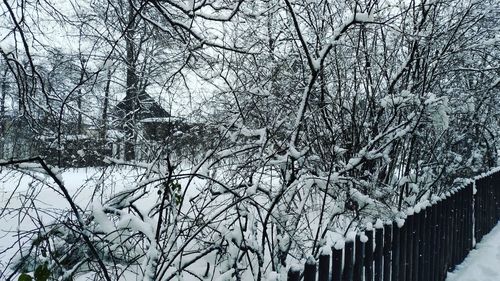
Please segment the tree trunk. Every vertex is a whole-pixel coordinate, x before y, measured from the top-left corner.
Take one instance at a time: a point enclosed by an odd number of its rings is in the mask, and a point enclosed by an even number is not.
[[[2,137],[0,140],[0,159],[4,159],[4,144],[5,140],[3,139],[5,136],[5,127],[6,123],[5,116],[5,105],[6,93],[8,89],[7,81],[7,68],[2,75],[1,89],[0,110],[0,132],[2,132]]]
[[[102,125],[101,123],[100,138],[100,139],[105,142],[106,138],[107,130],[108,110],[109,104],[109,94],[110,90],[111,74],[112,74],[111,69],[107,69],[107,79],[104,91],[104,100],[102,113],[101,118]]]
[[[126,94],[125,101],[131,105],[130,112],[126,112],[124,122],[125,136],[124,145],[125,153],[124,157],[126,161],[132,160],[135,158],[136,126],[136,112],[138,107],[137,86],[138,81],[137,77],[135,61],[136,57],[136,53],[134,44],[135,28],[136,28],[134,10],[131,4],[129,6],[129,11],[128,20],[129,24],[127,29],[125,38],[126,40],[126,61],[127,67]]]

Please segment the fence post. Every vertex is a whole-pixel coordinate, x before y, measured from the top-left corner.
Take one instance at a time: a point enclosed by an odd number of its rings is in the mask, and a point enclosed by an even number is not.
[[[332,281],[342,281],[342,276],[343,250],[342,248],[338,249],[334,247],[332,250]]]
[[[384,233],[383,254],[383,281],[391,281],[391,258],[392,242],[393,224],[384,224]],[[392,252],[392,259],[394,259],[394,252]]]
[[[414,263],[412,271],[412,280],[414,281],[418,281],[420,261],[419,260],[420,256],[419,251],[419,244],[420,244],[422,240],[420,234],[420,222],[422,214],[421,210],[417,209],[419,210],[415,210],[414,219],[414,229],[413,234],[414,232],[413,249],[413,263]]]
[[[500,170],[493,175],[493,179],[495,187],[497,200],[496,199],[497,205],[496,203],[497,209],[497,221],[499,221],[500,219]]]
[[[496,221],[499,221],[500,219],[500,172],[496,172],[492,177],[493,183],[495,188],[494,189],[496,192]]]
[[[473,238],[472,247],[474,248],[479,239],[479,220],[478,215],[480,206],[479,206],[478,185],[479,181],[475,181],[474,180],[472,189],[474,190],[472,192],[473,204],[472,208],[473,212],[473,223],[474,227],[473,234]]]
[[[493,182],[491,178],[492,177],[486,177],[488,183],[487,188],[488,207],[487,210],[488,214],[487,215],[487,233],[491,231],[491,230],[495,224],[494,220],[495,218],[495,208],[496,204],[495,203],[496,199],[493,190]]]
[[[354,281],[361,281],[363,277],[363,267],[364,263],[365,247],[364,242],[366,242],[367,241],[362,241],[362,235],[364,234],[358,234],[356,237],[355,248],[355,252],[354,273]]]
[[[398,227],[397,222],[393,223],[392,231],[393,235],[392,246],[392,266],[391,270],[392,274],[392,279],[390,280],[400,280],[400,269],[401,261],[400,256],[401,258],[401,251],[400,253],[401,247],[400,248],[401,242],[401,228]]]
[[[296,267],[292,266],[289,270],[288,273],[287,280],[290,281],[300,281],[300,269]]]
[[[444,198],[439,204],[440,208],[440,217],[439,221],[440,235],[439,239],[440,241],[439,255],[438,272],[438,280],[444,280],[444,270],[446,262],[447,249],[446,244],[447,246],[448,224],[448,206]]]
[[[351,240],[347,240],[345,244],[344,255],[345,259],[343,273],[343,281],[353,281],[353,258],[354,252],[353,254],[354,246],[354,241]]]
[[[454,244],[452,244],[453,254],[452,264],[451,265],[450,270],[453,270],[457,264],[460,254],[461,250],[461,244],[462,240],[460,239],[461,227],[461,220],[460,216],[462,208],[461,209],[460,198],[460,192],[458,191],[453,191],[455,192],[454,197],[454,222],[455,220],[454,227],[451,228],[454,230]]]
[[[373,281],[373,262],[374,252],[373,245],[374,247],[373,235],[373,231],[372,229],[365,231],[365,235],[369,238],[368,239],[365,244],[365,258],[364,262],[365,272],[365,277],[364,281]]]
[[[400,230],[400,234],[399,259],[400,266],[399,267],[399,279],[396,279],[402,281],[406,281],[406,268],[407,258],[406,260],[407,254],[407,228],[408,224],[406,220],[403,226],[398,230]],[[397,259],[396,262],[398,262]]]
[[[431,246],[432,224],[432,205],[426,207],[424,211],[425,217],[422,221],[421,228],[422,228],[423,238],[424,242],[422,252],[422,260],[421,264],[422,272],[422,278],[419,280],[425,281],[430,280],[429,275],[430,270],[431,272],[430,264],[431,256],[430,252],[431,250]]]
[[[434,214],[433,215],[433,221],[432,225],[433,229],[433,236],[431,240],[435,243],[431,250],[431,263],[432,269],[431,280],[435,281],[438,280],[439,270],[440,255],[441,241],[441,228],[439,224],[440,222],[440,218],[442,214],[442,210],[441,205],[443,204],[439,201],[434,203],[433,210]]]
[[[330,270],[330,255],[327,253],[321,253],[319,257],[318,277],[318,280],[321,281],[327,281],[329,280]]]
[[[412,272],[414,263],[413,258],[413,243],[415,238],[414,235],[414,226],[415,216],[412,210],[412,213],[408,214],[408,216],[405,224],[406,226],[406,253],[405,274],[405,278],[404,280],[408,281],[412,281]]]
[[[496,173],[494,177],[494,180],[496,188],[497,196],[497,220],[500,220],[500,185],[500,171],[496,172]]]
[[[316,281],[316,262],[313,256],[309,256],[305,264],[304,271],[304,281]]]
[[[465,201],[465,188],[462,188],[459,192],[459,226],[460,224],[459,231],[458,239],[459,243],[459,249],[457,257],[455,264],[457,265],[461,263],[465,257],[466,253],[466,226],[465,222],[466,212],[467,205]]]
[[[483,236],[484,232],[483,233],[484,225],[485,212],[484,199],[484,192],[483,181],[484,180],[480,179],[475,182],[476,189],[475,202],[475,216],[476,222],[475,220],[476,232],[476,243],[480,242]]]
[[[466,199],[467,208],[466,225],[471,227],[469,228],[472,228],[467,231],[467,251],[469,251],[473,249],[473,242],[475,233],[474,220],[474,195],[473,186],[475,186],[471,183],[467,186],[466,191],[466,195],[467,201]]]
[[[375,266],[374,271],[374,280],[377,281],[382,281],[383,267],[383,249],[384,245],[383,241],[384,237],[384,229],[377,225],[376,223],[375,238],[375,245],[374,262]]]
[[[497,211],[497,207],[498,201],[500,198],[497,197],[497,192],[496,192],[498,188],[495,187],[496,181],[496,177],[493,175],[486,177],[488,178],[489,186],[488,184],[489,194],[490,203],[489,214],[489,222],[488,231],[489,233],[498,222],[497,215],[496,216]]]
[[[456,221],[456,194],[451,190],[450,196],[447,201],[448,201],[449,211],[448,222],[449,226],[448,227],[447,248],[447,261],[445,271],[445,276],[448,271],[453,267],[454,255],[456,248],[456,239],[455,235]]]

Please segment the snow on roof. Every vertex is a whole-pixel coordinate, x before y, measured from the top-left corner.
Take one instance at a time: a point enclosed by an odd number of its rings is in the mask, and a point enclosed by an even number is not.
[[[139,119],[156,118],[167,118],[171,115],[157,102],[148,94],[145,92],[140,92],[137,96],[133,97],[126,97],[121,101],[117,104],[115,108],[119,117],[123,117],[131,113]]]
[[[141,120],[140,121],[140,122],[147,123],[156,123],[167,122],[178,121],[182,121],[182,118],[176,117],[153,117],[149,118],[145,118]]]

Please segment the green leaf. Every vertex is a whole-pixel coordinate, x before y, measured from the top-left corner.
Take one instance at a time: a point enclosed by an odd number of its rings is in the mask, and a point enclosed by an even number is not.
[[[45,263],[44,265],[39,265],[36,269],[34,274],[35,278],[36,281],[47,281],[50,275],[50,271]]]
[[[25,273],[23,273],[19,276],[18,281],[31,281],[33,280],[31,276]]]

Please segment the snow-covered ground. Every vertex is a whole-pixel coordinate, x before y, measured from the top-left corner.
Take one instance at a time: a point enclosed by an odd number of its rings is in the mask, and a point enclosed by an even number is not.
[[[462,264],[458,265],[455,271],[448,274],[446,281],[496,281],[500,280],[500,223],[498,223],[496,227],[487,235],[483,239],[476,247],[476,249],[472,250]]]
[[[37,217],[46,224],[54,220],[60,219],[65,210],[69,210],[69,205],[59,190],[55,188],[52,180],[42,173],[24,173],[14,172],[8,169],[1,169],[0,174],[0,281],[8,269],[10,259],[17,251],[19,247],[12,247],[18,240],[25,242],[28,238],[21,238],[23,232],[36,229],[38,224]],[[137,174],[128,169],[116,169],[111,172],[101,169],[75,169],[64,171],[60,178],[77,205],[83,209],[87,208],[94,198],[104,202],[110,195],[125,188],[132,183]],[[40,212],[39,216],[29,212],[18,212],[23,207],[30,210],[38,209],[47,211]],[[34,208],[26,208],[30,205]]]
[[[9,272],[9,267],[13,265],[11,259],[18,251],[19,245],[29,241],[29,236],[22,233],[37,232],[40,223],[49,224],[53,221],[64,219],[70,207],[67,201],[61,192],[49,177],[34,168],[27,169],[25,173],[16,172],[5,168],[0,170],[0,280],[4,280]],[[128,167],[120,168],[94,168],[70,169],[61,171],[58,177],[64,184],[69,194],[77,206],[83,210],[89,210],[97,202],[101,204],[113,195],[136,186],[138,181],[143,180],[140,169],[132,169]],[[139,208],[146,208],[154,205],[158,197],[155,192],[152,196],[146,196],[137,202]],[[198,193],[193,186],[186,195],[188,199],[194,194]],[[178,181],[184,185],[187,179]],[[193,185],[197,185],[200,180],[195,180]],[[137,280],[134,278],[127,278],[127,280]],[[79,280],[87,280],[83,278]]]
[[[17,212],[18,208],[29,206],[37,207],[46,211],[35,216],[30,213],[33,218],[42,220],[46,223],[59,219],[58,214],[63,214],[62,210],[69,210],[69,205],[57,188],[50,187],[52,182],[47,177],[39,173],[29,173],[23,174],[5,170],[0,170],[0,281],[8,271],[9,260],[19,247],[10,247],[17,241],[27,241],[27,238],[20,238],[20,233],[35,228],[38,222],[30,219],[27,212]],[[125,168],[117,169],[105,169],[94,168],[90,169],[72,169],[61,172],[60,178],[79,207],[88,210],[94,201],[102,202],[118,192],[136,184],[141,175],[137,170]],[[500,222],[477,246],[457,269],[448,275],[447,281],[500,281]],[[151,202],[144,202],[143,206],[152,205],[155,200],[155,195],[148,198]],[[187,194],[188,198],[196,194],[196,189],[192,189],[193,194]],[[277,276],[272,278],[273,272],[268,280],[276,280]],[[191,280],[187,277],[182,277],[184,281]],[[126,280],[136,280],[132,276]],[[244,280],[253,280],[249,278]]]

